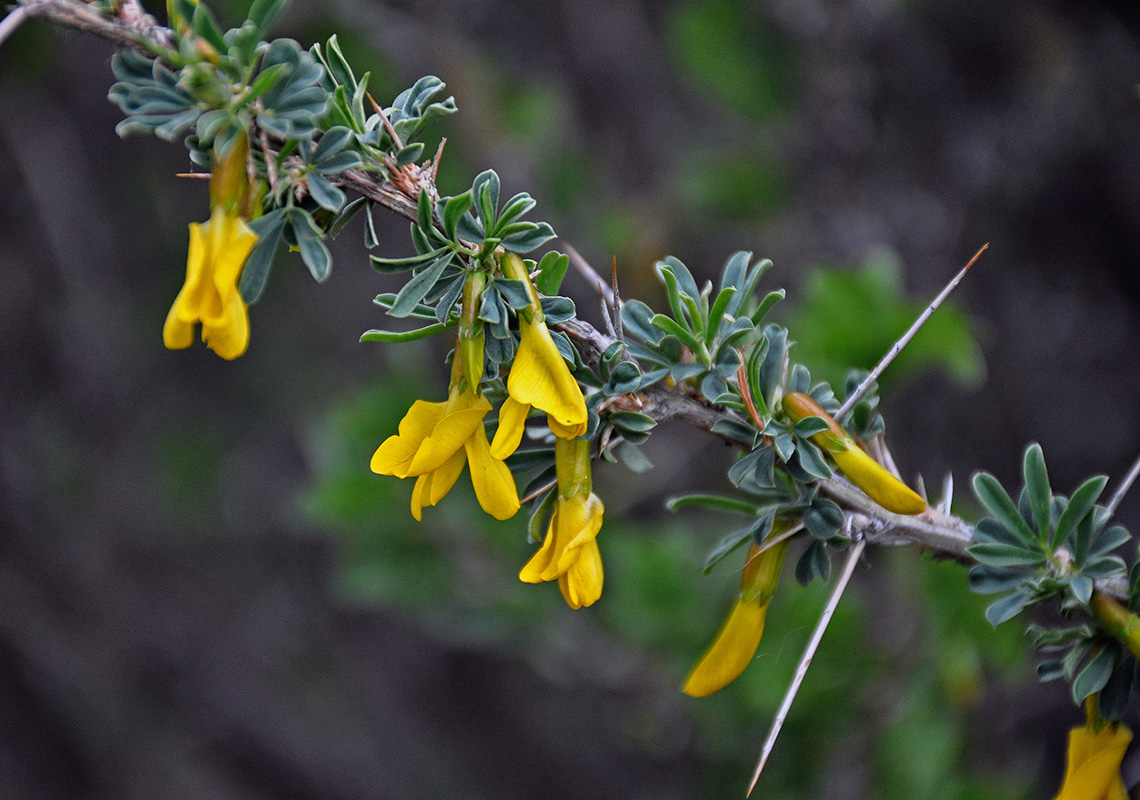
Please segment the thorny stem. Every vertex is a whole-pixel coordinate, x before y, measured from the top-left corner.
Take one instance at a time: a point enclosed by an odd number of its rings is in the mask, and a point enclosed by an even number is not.
[[[973,563],[965,548],[971,543],[969,526],[957,517],[931,509],[915,517],[901,517],[884,511],[854,488],[834,478],[821,484],[824,492],[855,513],[855,529],[871,544],[916,544],[941,557]],[[71,0],[17,0],[25,16],[43,18],[62,26],[89,32],[122,47],[131,47],[152,53],[173,46],[173,32],[142,11],[136,0],[124,0],[118,16],[107,17],[88,4]],[[419,189],[427,187],[432,198],[439,196],[434,185],[434,163],[423,169],[411,164],[396,182],[361,170],[347,170],[337,183],[412,221],[416,220]],[[718,421],[744,422],[736,413],[678,389],[657,384],[641,392],[642,411],[659,422],[675,420],[710,432]],[[573,338],[587,363],[596,364],[605,348],[616,341],[578,318],[555,326]],[[594,280],[607,301],[620,307],[608,285],[571,246],[565,247],[575,267]],[[919,327],[962,277],[985,248],[984,246],[920,317],[913,329]],[[1127,586],[1121,581],[1097,581],[1097,590],[1116,597],[1127,597]],[[908,332],[868,378],[868,387],[913,334]],[[836,416],[841,418],[867,389],[859,387]],[[736,446],[751,446],[750,442],[740,442],[718,432],[725,441]],[[1123,496],[1124,486],[1117,494]]]

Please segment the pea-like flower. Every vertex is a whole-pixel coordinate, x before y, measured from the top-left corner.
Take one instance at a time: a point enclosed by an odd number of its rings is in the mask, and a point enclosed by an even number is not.
[[[603,522],[604,506],[591,489],[589,442],[583,439],[558,439],[555,444],[555,457],[558,476],[558,494],[543,545],[520,571],[520,580],[530,583],[557,580],[564,599],[574,609],[592,605],[601,597],[604,577],[602,562],[596,538]]]
[[[580,387],[571,374],[543,318],[539,301],[521,258],[512,252],[502,257],[503,272],[509,277],[524,282],[532,304],[519,312],[520,344],[507,381],[508,397],[500,410],[499,426],[492,444],[492,452],[496,457],[505,458],[515,451],[521,440],[526,419],[532,407],[546,412],[550,429],[559,438],[572,439],[585,434],[588,422],[588,413]]]
[[[1069,736],[1067,766],[1062,786],[1055,800],[1127,800],[1129,795],[1122,781],[1119,771],[1126,750],[1133,737],[1131,731],[1121,724],[1106,722],[1093,713],[1085,726],[1072,729]]]
[[[704,697],[722,689],[739,676],[754,658],[765,628],[767,610],[776,588],[788,545],[786,538],[763,550],[755,542],[750,546],[742,574],[740,593],[714,641],[686,679],[682,692],[694,697]],[[788,529],[787,524],[777,521],[771,535],[777,535]]]
[[[471,479],[478,500],[484,511],[499,520],[509,519],[519,510],[519,502],[513,476],[503,461],[492,456],[482,420],[492,406],[483,396],[464,386],[454,385],[446,402],[416,401],[399,424],[398,432],[383,442],[370,460],[372,472],[404,478],[414,476],[418,478],[411,498],[411,510],[415,520],[420,521],[423,507],[436,505],[454,485],[466,462],[470,467]]]
[[[223,359],[232,360],[243,354],[248,346],[250,331],[247,307],[237,286],[244,263],[258,238],[241,217],[226,211],[218,204],[206,224],[191,223],[189,247],[185,282],[167,316],[163,331],[164,344],[170,349],[181,349],[191,346],[195,325],[200,322],[202,326],[202,340]]]

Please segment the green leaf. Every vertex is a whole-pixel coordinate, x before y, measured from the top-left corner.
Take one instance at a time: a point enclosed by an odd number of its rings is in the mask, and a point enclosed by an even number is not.
[[[997,479],[985,472],[979,472],[974,475],[973,482],[974,491],[979,500],[994,517],[1008,528],[1022,535],[1027,543],[1036,539],[1035,535]]]
[[[257,39],[264,39],[266,34],[283,10],[287,7],[289,0],[254,0],[249,11],[248,19],[256,25]]]
[[[637,391],[641,381],[641,372],[636,363],[629,361],[623,361],[616,365],[606,383],[602,388],[603,395],[612,396],[627,394]]]
[[[554,325],[562,323],[574,318],[576,314],[576,309],[574,303],[570,298],[559,296],[540,297],[540,304],[545,319],[548,325]]]
[[[1021,569],[1006,567],[994,567],[983,565],[976,565],[970,568],[968,575],[970,590],[978,594],[990,594],[1008,591],[1018,586],[1026,577],[1026,572]]]
[[[816,540],[811,543],[802,554],[795,568],[796,581],[805,586],[809,584],[816,578],[826,582],[830,575],[831,564],[827,546],[821,541]]]
[[[1103,475],[1090,478],[1081,484],[1073,493],[1061,514],[1056,527],[1056,540],[1058,544],[1064,544],[1081,519],[1091,511],[1109,479]]]
[[[569,262],[569,256],[552,251],[545,254],[538,263],[537,268],[539,272],[536,282],[537,289],[541,294],[550,296],[557,295],[562,281],[567,270]]]
[[[1090,557],[1096,557],[1106,555],[1129,542],[1132,538],[1128,530],[1122,526],[1114,525],[1104,530],[1095,541],[1089,552]]]
[[[431,290],[439,279],[446,267],[451,263],[453,254],[449,250],[433,262],[416,273],[408,283],[400,290],[392,307],[389,311],[389,315],[398,318],[408,316]]]
[[[750,317],[753,325],[758,326],[768,312],[777,302],[785,297],[785,290],[779,289],[768,293],[761,301],[757,308]]]
[[[830,517],[813,506],[805,510],[802,519],[804,526],[812,536],[819,540],[827,541],[835,537],[842,522],[842,514],[839,523],[835,523]]]
[[[800,437],[806,439],[813,435],[830,429],[830,425],[823,418],[816,416],[810,416],[802,419],[797,422],[794,427],[795,434]]]
[[[692,350],[699,352],[700,348],[700,344],[694,335],[687,329],[678,323],[673,319],[663,314],[655,314],[650,321],[652,325],[667,334],[671,334],[675,336],[683,343]]]
[[[530,296],[525,283],[519,280],[504,278],[495,278],[493,285],[503,298],[507,305],[516,311],[529,307],[530,303]]]
[[[459,221],[466,212],[472,208],[474,202],[472,194],[470,190],[456,196],[447,198],[444,202],[442,217],[444,231],[449,240],[457,242],[457,228]]]
[[[396,332],[372,329],[366,332],[359,338],[361,342],[397,343],[411,341],[427,337],[447,329],[446,325],[439,323],[421,328],[402,332]]]
[[[614,425],[618,428],[624,431],[629,431],[637,433],[647,433],[657,425],[657,421],[647,415],[631,411],[619,411],[612,414],[611,419]]]
[[[1090,602],[1094,586],[1093,579],[1082,574],[1072,576],[1069,582],[1069,587],[1074,598],[1082,605],[1087,606]]]
[[[544,523],[550,509],[554,502],[557,495],[556,487],[548,491],[536,505],[528,520],[528,537],[531,542],[541,542],[545,535],[545,527]]]
[[[1041,446],[1035,442],[1026,447],[1023,462],[1023,474],[1033,521],[1040,541],[1046,542],[1051,528],[1051,518],[1050,511],[1052,500],[1052,494]]]
[[[501,245],[504,249],[521,254],[529,253],[557,237],[551,225],[545,222],[539,222],[533,227],[518,233],[513,233],[502,239]]]
[[[723,537],[709,553],[702,567],[702,572],[707,575],[716,564],[740,546],[753,538],[753,526],[750,525],[732,532]]]
[[[1035,551],[1013,545],[994,542],[973,545],[966,549],[969,554],[979,562],[986,565],[996,567],[1029,566],[1041,564],[1046,561],[1046,555],[1039,550]]]
[[[1020,591],[1016,591],[998,600],[988,606],[985,611],[985,618],[994,628],[1018,614],[1031,603],[1031,599]]]
[[[323,282],[330,273],[332,260],[328,250],[323,241],[323,233],[308,212],[294,207],[289,214],[289,223],[297,242],[303,260],[313,276],[319,282]]]
[[[314,171],[307,174],[306,181],[310,196],[323,208],[329,211],[338,212],[345,202],[346,198],[345,194],[342,190],[335,186],[319,173]]]
[[[1072,695],[1075,702],[1080,704],[1090,695],[1101,690],[1107,683],[1112,673],[1117,653],[1115,648],[1110,646],[1106,643],[1089,661],[1086,665],[1077,675],[1072,684]]]
[[[761,393],[766,408],[772,408],[771,400],[774,396],[783,373],[786,361],[788,345],[787,340],[787,330],[780,326],[772,324],[767,326],[764,330],[764,336],[769,346],[759,370],[757,390]]]
[[[1027,540],[1018,533],[1011,530],[992,517],[984,517],[976,525],[973,534],[974,541],[979,543],[992,542],[999,542],[1024,548],[1033,548],[1037,543],[1033,540]]]
[[[627,439],[619,444],[614,449],[617,456],[628,469],[636,474],[644,473],[653,467],[652,463],[633,442]]]
[[[505,236],[503,229],[514,221],[534,208],[537,202],[526,193],[520,193],[509,199],[499,215],[495,225],[493,235]]]
[[[275,255],[280,243],[286,220],[286,209],[276,209],[250,222],[249,227],[260,237],[251,251],[242,270],[239,287],[243,300],[249,305],[257,302],[264,290]]]
[[[711,309],[705,333],[706,346],[711,347],[714,339],[715,339],[725,315],[728,304],[737,291],[734,287],[726,287],[720,291]]]
[[[221,54],[227,53],[228,47],[222,33],[207,6],[201,3],[195,3],[191,25],[195,32],[204,39]]]
[[[429,252],[408,257],[391,259],[374,256],[368,256],[374,269],[382,273],[398,273],[426,265],[434,262],[450,251],[448,247],[441,247]]]
[[[666,509],[673,512],[683,508],[692,507],[706,508],[711,510],[742,514],[748,516],[752,516],[758,513],[758,507],[754,504],[738,499],[717,495],[694,494],[668,497],[664,504]]]
[[[340,48],[336,33],[335,34],[328,39],[325,50],[326,57],[325,62],[333,79],[340,85],[354,89],[357,84],[351,68]]]

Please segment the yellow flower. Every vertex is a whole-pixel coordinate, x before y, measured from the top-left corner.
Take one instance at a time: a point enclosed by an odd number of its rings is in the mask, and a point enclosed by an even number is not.
[[[591,605],[600,598],[604,579],[603,567],[596,538],[603,521],[604,507],[601,501],[591,490],[589,442],[582,439],[558,439],[555,444],[555,457],[558,474],[558,494],[543,545],[520,571],[520,581],[531,583],[558,580],[560,589],[568,605],[575,609]]]
[[[454,485],[466,462],[470,467],[471,479],[479,502],[484,511],[499,520],[509,519],[519,510],[519,503],[513,476],[503,461],[492,457],[482,420],[491,407],[487,399],[463,386],[453,385],[447,402],[416,401],[400,423],[397,433],[383,442],[371,459],[372,472],[403,478],[413,476],[418,478],[411,498],[411,510],[415,520],[420,521],[423,507],[437,504]]]
[[[1128,794],[1119,774],[1120,765],[1126,750],[1132,739],[1132,731],[1118,723],[1108,723],[1095,719],[1090,719],[1085,726],[1072,729],[1069,738],[1067,767],[1063,783],[1055,800],[1127,800]]]
[[[682,692],[694,697],[705,697],[725,687],[741,674],[754,657],[764,631],[767,610],[775,590],[788,545],[786,538],[763,551],[755,542],[750,547],[741,579],[740,593],[714,641],[686,679]],[[771,535],[778,535],[787,529],[787,525],[777,520]]]
[[[164,344],[170,349],[184,349],[192,344],[195,324],[202,322],[202,339],[218,356],[231,360],[243,354],[249,342],[249,325],[247,308],[237,285],[244,264],[258,237],[239,216],[228,213],[220,205],[214,207],[210,220],[204,224],[190,223],[190,239],[185,282],[167,316],[163,332]]]
[[[502,257],[503,271],[508,277],[525,283],[532,305],[519,313],[520,344],[507,381],[509,397],[500,411],[499,427],[491,447],[495,457],[506,458],[517,448],[522,436],[525,421],[532,406],[547,413],[549,427],[559,438],[572,439],[585,434],[588,422],[588,414],[581,390],[562,357],[542,316],[541,306],[521,258],[511,252]]]
[[[850,481],[886,510],[899,514],[914,515],[925,511],[926,505],[923,499],[863,451],[851,436],[809,396],[801,393],[789,393],[782,399],[784,410],[794,422],[810,416],[820,417],[829,425],[829,429],[812,435],[811,440],[833,458],[837,466]]]

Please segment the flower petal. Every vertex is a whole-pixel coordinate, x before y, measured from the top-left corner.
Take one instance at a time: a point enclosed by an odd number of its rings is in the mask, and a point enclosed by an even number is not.
[[[1119,780],[1119,768],[1125,752],[1132,739],[1132,734],[1124,725],[1109,724],[1097,732],[1090,724],[1070,731],[1067,766],[1064,782],[1055,800],[1104,800],[1115,780]]]
[[[531,407],[527,404],[519,402],[509,395],[500,408],[498,419],[498,428],[495,434],[490,450],[491,456],[500,460],[504,460],[516,451],[521,441],[525,428],[525,423]]]
[[[566,572],[559,577],[559,586],[564,598],[569,606],[574,609],[590,606],[598,600],[602,593],[604,578],[603,566],[599,548],[596,539],[592,539],[578,549],[578,557]]]
[[[575,439],[585,434],[588,427],[588,419],[583,421],[579,424],[570,426],[565,426],[552,416],[548,414],[547,419],[547,423],[550,430],[558,437],[564,439]]]
[[[505,520],[513,517],[520,507],[516,487],[512,473],[503,461],[492,456],[484,427],[479,423],[465,445],[467,459],[470,465],[472,483],[478,500],[484,511],[498,520]]]
[[[392,475],[402,478],[409,476],[408,469],[420,445],[443,418],[447,404],[443,402],[433,403],[417,399],[398,425],[398,434],[391,436],[382,443],[372,457],[370,466],[372,471],[379,474]]]
[[[587,421],[587,412],[581,390],[572,376],[551,336],[545,323],[520,321],[520,346],[508,378],[508,393],[518,402],[533,406],[548,413],[564,426],[577,427]]]
[[[552,518],[548,526],[548,531],[541,547],[528,561],[519,573],[519,579],[524,582],[536,584],[544,581],[543,575],[553,556],[555,545],[555,517]],[[553,514],[558,515],[557,506]]]
[[[490,403],[483,397],[470,392],[462,392],[448,399],[445,414],[430,434],[421,444],[408,469],[408,475],[420,475],[436,470],[448,459],[462,449],[477,427],[481,427],[483,418],[491,408]]]
[[[567,571],[578,556],[579,549],[596,538],[603,522],[604,507],[601,500],[591,492],[587,497],[577,494],[567,501],[560,501],[563,510],[558,519],[560,529],[558,537],[562,546],[544,576],[546,580],[551,580]]]
[[[739,676],[752,660],[763,634],[768,606],[738,599],[713,643],[687,678],[683,687],[683,692],[694,697],[704,697],[718,691]]]

